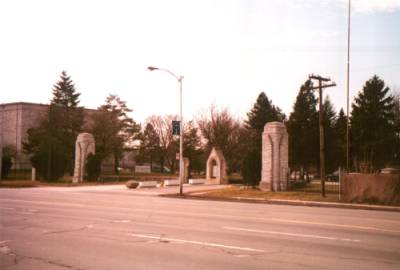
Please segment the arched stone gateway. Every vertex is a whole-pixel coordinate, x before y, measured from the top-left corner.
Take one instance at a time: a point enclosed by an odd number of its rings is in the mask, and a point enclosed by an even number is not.
[[[218,149],[214,148],[213,148],[211,152],[207,161],[206,175],[207,183],[210,184],[227,184],[228,180],[226,176],[226,164],[222,151]]]
[[[85,165],[87,157],[90,153],[95,153],[95,143],[93,135],[89,133],[80,133],[77,138],[76,142],[75,159],[75,165],[74,170],[73,183],[77,183],[82,182],[85,175]]]
[[[262,164],[261,181],[259,185],[260,189],[267,191],[280,191],[287,190],[288,172],[288,134],[285,125],[280,122],[270,122],[265,125],[262,137]]]

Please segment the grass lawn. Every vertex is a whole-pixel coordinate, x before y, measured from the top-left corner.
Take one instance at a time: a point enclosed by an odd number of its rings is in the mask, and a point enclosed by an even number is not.
[[[221,198],[228,199],[246,199],[267,200],[271,199],[292,200],[310,201],[329,202],[339,202],[338,198],[338,194],[333,192],[326,192],[326,197],[322,197],[317,187],[313,186],[310,187],[308,191],[307,188],[300,191],[271,192],[267,192],[256,189],[248,188],[244,188],[240,186],[233,186],[225,189],[209,191],[205,192],[194,192],[189,194],[195,196],[206,198],[213,198],[217,199]]]

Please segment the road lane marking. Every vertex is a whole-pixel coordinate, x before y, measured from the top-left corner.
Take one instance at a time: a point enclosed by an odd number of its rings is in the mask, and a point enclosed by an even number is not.
[[[333,240],[337,241],[338,240],[342,241],[355,242],[360,242],[362,241],[356,239],[342,238],[326,236],[316,235],[303,234],[293,233],[289,233],[274,231],[261,230],[232,227],[222,227],[223,229],[230,230],[239,231],[250,232],[268,234],[280,235],[296,237],[309,238],[320,239],[329,240]]]
[[[42,201],[29,200],[11,199],[0,199],[0,201],[7,201],[16,202],[29,203],[29,204],[33,203],[45,205],[56,206],[74,206],[83,207],[88,206],[83,204],[69,203],[52,202]]]
[[[6,207],[0,207],[0,210],[14,210],[14,208]]]
[[[203,213],[191,213],[179,211],[168,211],[149,209],[135,209],[124,207],[106,206],[102,206],[102,210],[108,209],[121,210],[132,212],[137,212],[157,214],[178,215],[182,215],[194,217],[204,217],[211,218],[209,217],[222,218],[229,218],[242,220],[243,219],[250,220],[271,221],[287,223],[305,224],[312,225],[327,226],[341,228],[348,228],[353,229],[385,232],[396,233],[400,233],[400,231],[396,230],[380,229],[382,228],[353,225],[337,224],[330,223],[314,222],[294,220],[274,218],[250,217],[235,216],[231,215],[227,215]],[[32,204],[36,204],[54,206],[64,206],[89,208],[97,210],[97,206],[75,203],[66,203],[52,202],[29,200],[11,199],[5,198],[1,198],[0,201],[21,202]],[[27,214],[33,214],[31,213],[24,213]]]
[[[313,222],[305,221],[293,220],[281,219],[273,218],[270,220],[281,222],[291,223],[302,224],[316,225],[327,226],[337,227],[346,228],[358,229],[365,230],[370,230],[387,232],[400,233],[400,231],[394,230],[390,230],[373,227],[365,226],[352,225],[338,224],[331,223]]]
[[[157,236],[138,234],[131,233],[130,236],[141,238],[157,240],[178,243],[180,243],[198,245],[209,247],[223,248],[237,250],[243,251],[258,252],[265,252],[264,250],[256,249],[245,247],[233,246],[214,243],[205,242],[199,241],[195,241],[179,239],[169,238]]]

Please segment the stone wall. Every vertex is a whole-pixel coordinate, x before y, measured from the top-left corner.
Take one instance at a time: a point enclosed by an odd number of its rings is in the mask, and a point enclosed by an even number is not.
[[[389,205],[400,205],[400,174],[369,174],[352,173],[348,174],[344,174],[341,181],[342,201],[350,203],[377,203]]]

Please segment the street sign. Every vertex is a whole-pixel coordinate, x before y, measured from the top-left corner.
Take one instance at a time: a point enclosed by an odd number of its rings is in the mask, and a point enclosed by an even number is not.
[[[172,134],[175,135],[180,135],[180,121],[174,121],[176,120],[172,121]]]

